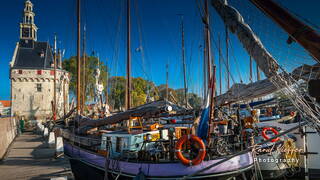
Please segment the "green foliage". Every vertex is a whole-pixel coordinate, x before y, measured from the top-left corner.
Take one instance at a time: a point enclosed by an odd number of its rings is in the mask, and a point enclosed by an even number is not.
[[[147,96],[148,94],[155,99],[159,99],[154,88],[152,87],[155,87],[153,83],[153,82],[148,81],[140,77],[137,78],[132,78],[132,86],[131,97],[132,101],[131,106],[134,107],[141,105],[146,103]],[[108,97],[109,101],[109,105],[110,103],[114,109],[120,109],[120,108],[125,106],[126,80],[124,77],[113,77],[109,78],[109,92],[110,92]]]
[[[99,67],[101,72],[99,81],[103,83],[107,95],[108,93],[108,102],[114,110],[118,110],[125,107],[126,79],[125,77],[116,76],[108,78],[108,71],[106,65],[101,61]],[[154,86],[156,85],[152,82],[139,77],[135,78],[132,78],[132,89],[131,93],[132,107],[138,106],[146,103],[147,96],[151,97],[155,100],[162,99],[166,99],[166,85]],[[86,66],[85,71],[86,77],[84,85],[86,89],[85,98],[85,102],[92,102],[94,98],[95,79],[94,74],[95,70],[98,65],[98,58],[93,56],[86,57]],[[77,66],[76,61],[76,57],[74,56],[70,58],[63,61],[63,68],[70,72],[70,92],[76,95]],[[180,105],[184,105],[184,89],[179,89],[175,90],[171,88],[168,88],[169,92],[169,100]],[[188,101],[191,106],[195,108],[199,108],[202,103],[202,99],[196,94],[192,93],[188,93]],[[80,73],[83,74],[83,71]]]
[[[94,73],[99,63],[100,74],[100,78],[99,80],[104,86],[106,90],[107,80],[108,74],[106,64],[105,66],[103,62],[99,62],[97,57],[92,56],[88,56],[86,57],[85,76],[85,83],[81,84],[85,86],[86,91],[85,100],[88,101],[93,101],[94,95],[95,80]],[[70,92],[74,94],[76,94],[76,90],[77,72],[77,63],[76,56],[73,56],[68,59],[64,60],[62,65],[65,70],[69,71],[71,76],[70,83]],[[81,75],[83,75],[83,68],[81,71]],[[81,85],[81,89],[83,88]]]

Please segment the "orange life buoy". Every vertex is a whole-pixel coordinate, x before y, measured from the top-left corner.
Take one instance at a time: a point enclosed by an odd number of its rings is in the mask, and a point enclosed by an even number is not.
[[[263,128],[262,132],[262,136],[267,140],[271,138],[268,136],[267,137],[266,131],[271,131],[276,135],[280,134],[279,133],[278,131],[271,127],[267,127]],[[278,138],[276,138],[270,141],[272,142],[276,142],[280,140],[279,136]]]
[[[293,110],[291,113],[290,111],[290,116],[293,116],[291,117],[295,116],[295,112]]]
[[[175,149],[176,157],[185,165],[197,165],[201,163],[205,157],[206,153],[206,149],[205,145],[202,140],[198,137],[194,135],[185,135],[181,137],[176,144]],[[182,150],[183,144],[184,144],[188,141],[192,141],[198,144],[200,148],[199,147],[199,152],[196,158],[190,160],[184,157],[181,150]]]

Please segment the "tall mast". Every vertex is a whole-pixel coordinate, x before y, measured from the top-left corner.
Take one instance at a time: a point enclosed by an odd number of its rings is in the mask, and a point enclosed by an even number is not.
[[[183,15],[181,15],[181,24],[182,40],[182,55],[183,69],[184,85],[184,96],[185,106],[187,109],[188,105],[187,94],[187,89],[186,74],[186,69],[185,56],[185,52],[184,37],[184,28]]]
[[[56,111],[57,113],[56,107],[57,103],[56,102],[56,76],[57,60],[57,45],[56,41],[57,41],[56,35],[55,33],[54,40],[54,89],[53,94],[54,92],[53,103],[53,119],[55,122],[56,118]]]
[[[80,21],[81,20],[80,13],[80,0],[77,0],[77,93],[77,113],[80,114],[81,106],[80,108],[81,104],[80,102],[81,100],[80,94],[81,96],[81,90],[80,86],[81,82],[81,65],[80,48],[81,28],[80,30],[81,26]]]
[[[225,26],[225,31],[226,35],[225,33],[226,38],[225,36],[226,40],[225,38],[226,42],[226,58],[227,74],[227,90],[231,89],[230,88],[230,74],[229,59],[229,34],[227,26]]]
[[[207,78],[208,82],[210,81],[212,76],[211,67],[211,62],[212,58],[211,53],[211,43],[210,38],[209,21],[209,4],[208,0],[206,0],[205,3],[205,36],[206,56],[205,54],[207,69]]]
[[[85,105],[86,89],[86,25],[84,25],[84,30],[83,28],[84,32],[83,34],[82,55],[83,60],[82,62],[83,70],[82,68],[83,73],[81,86],[82,88],[82,94],[81,92],[82,96],[80,97],[82,97],[81,114],[83,114]]]
[[[166,99],[168,102],[169,93],[168,84],[168,80],[169,76],[168,67],[170,65],[166,64]]]
[[[131,29],[130,12],[130,0],[127,0],[127,65],[126,70],[127,68],[127,74],[126,91],[126,108],[127,110],[130,109],[131,105],[131,45],[130,47],[131,39],[131,32],[130,34]]]
[[[106,77],[107,75],[106,79],[106,83],[105,96],[105,103],[107,106],[108,102],[108,86],[109,82],[108,67],[106,62]]]
[[[219,95],[223,94],[222,93],[222,62],[221,58],[222,56],[221,49],[221,45],[220,36],[218,36],[219,50]]]
[[[211,51],[211,39],[209,25],[210,22],[209,17],[209,4],[208,0],[206,0],[205,3],[205,21],[206,37],[207,57],[208,75],[208,81],[210,86],[211,92],[209,99],[210,97],[210,103],[209,126],[209,130],[208,132],[209,134],[214,130],[210,128],[212,123],[214,108],[214,100],[216,88],[216,83],[215,85],[216,79],[215,75],[216,71],[216,67],[214,66],[213,65],[213,70],[211,70],[212,64],[214,62],[212,58]]]
[[[274,21],[284,30],[288,33],[290,37],[287,42],[290,44],[294,41],[298,42],[304,48],[320,63],[320,34],[316,32],[316,31],[306,24],[302,22],[272,0],[250,0],[256,7],[262,11],[267,15]]]
[[[203,81],[203,99],[204,97],[204,100],[207,95],[208,83],[207,84],[208,80],[208,72],[207,67],[208,69],[207,62],[207,35],[206,26],[204,29],[204,38],[203,55],[203,76],[204,74]]]

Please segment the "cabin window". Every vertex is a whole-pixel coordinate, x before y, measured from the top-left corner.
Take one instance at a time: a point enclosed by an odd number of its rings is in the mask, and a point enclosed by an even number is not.
[[[42,74],[42,70],[37,70],[37,75],[41,75]]]
[[[41,83],[37,83],[36,86],[37,92],[41,92],[42,90],[42,84]]]
[[[117,137],[116,140],[116,152],[121,152],[122,147],[121,147],[123,139],[122,137]]]
[[[21,74],[22,74],[22,70],[18,70],[18,73]]]

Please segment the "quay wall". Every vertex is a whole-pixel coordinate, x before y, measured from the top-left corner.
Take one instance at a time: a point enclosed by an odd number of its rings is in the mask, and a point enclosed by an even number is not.
[[[0,159],[1,161],[4,157],[6,153],[9,146],[12,142],[18,133],[18,124],[15,117],[0,117]]]

